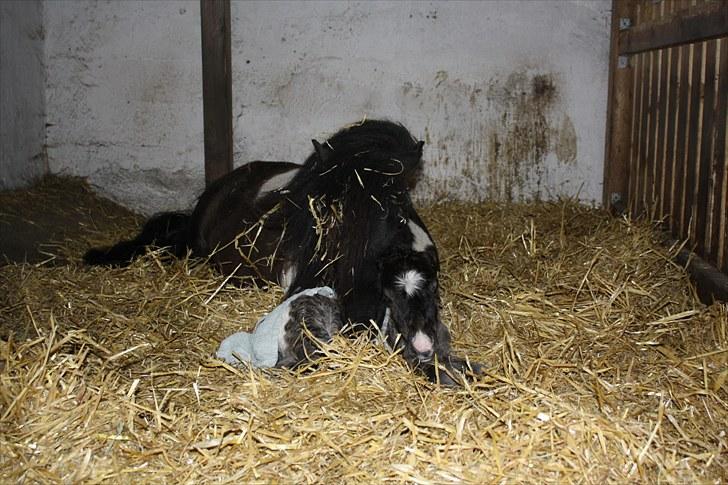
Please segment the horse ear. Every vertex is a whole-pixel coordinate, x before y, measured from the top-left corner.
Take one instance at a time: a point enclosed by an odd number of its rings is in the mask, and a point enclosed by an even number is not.
[[[312,143],[317,154],[319,158],[323,163],[327,163],[330,160],[333,153],[333,150],[328,143],[324,144],[325,145],[320,144],[316,139],[312,139]]]
[[[419,141],[416,146],[416,150],[420,157],[422,155],[423,151],[423,147],[425,143],[424,141]]]

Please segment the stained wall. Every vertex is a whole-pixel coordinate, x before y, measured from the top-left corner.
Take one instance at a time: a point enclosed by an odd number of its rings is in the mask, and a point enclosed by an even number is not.
[[[39,0],[0,1],[0,190],[24,187],[47,172],[45,152],[45,90],[44,53],[43,2]]]
[[[310,138],[322,139],[344,125],[366,118],[382,117],[400,121],[425,142],[426,171],[416,195],[421,200],[497,198],[511,200],[576,196],[587,202],[601,199],[607,80],[610,1],[510,1],[480,2],[232,2],[233,103],[236,165],[255,159],[302,161],[311,150]],[[46,1],[48,122],[48,152],[51,170],[86,176],[101,192],[145,212],[188,207],[203,187],[203,166],[199,3],[195,2],[82,2]]]

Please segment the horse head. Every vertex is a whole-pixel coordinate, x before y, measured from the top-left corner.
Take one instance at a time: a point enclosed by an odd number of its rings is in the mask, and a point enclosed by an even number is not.
[[[345,319],[357,325],[375,321],[384,332],[390,345],[401,350],[409,364],[421,369],[433,380],[452,383],[451,379],[439,374],[435,361],[452,368],[449,331],[439,317],[438,255],[433,241],[412,205],[409,192],[416,184],[422,165],[423,142],[417,140],[401,125],[386,121],[367,120],[343,129],[323,143],[313,140],[314,150],[296,176],[286,188],[288,205],[287,234],[283,249],[298,265],[288,294],[298,289],[327,285],[334,287],[342,300]]]
[[[433,362],[436,356],[442,361],[449,353],[450,336],[448,329],[441,321],[439,312],[440,304],[438,276],[439,270],[439,261],[436,248],[423,223],[410,206],[406,212],[408,216],[400,218],[400,226],[381,259],[381,287],[387,311],[382,325],[384,332],[390,343],[402,348],[403,355],[407,361],[416,366]]]

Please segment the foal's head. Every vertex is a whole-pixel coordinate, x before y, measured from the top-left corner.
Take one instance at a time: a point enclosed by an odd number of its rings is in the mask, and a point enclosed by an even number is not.
[[[403,223],[395,242],[384,256],[382,263],[382,288],[387,308],[387,314],[382,325],[390,343],[402,348],[403,355],[407,361],[415,365],[432,363],[436,354],[441,361],[449,355],[450,334],[447,328],[440,320],[439,311],[440,302],[439,295],[438,276],[439,264],[437,252],[433,242],[416,213]]]

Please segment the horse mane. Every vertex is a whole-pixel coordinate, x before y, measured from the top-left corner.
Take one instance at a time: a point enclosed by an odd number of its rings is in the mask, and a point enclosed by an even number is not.
[[[401,124],[386,120],[371,120],[367,119],[343,128],[321,144],[312,139],[315,149],[302,166],[313,172],[324,173],[345,161],[352,169],[356,164],[377,162],[378,169],[390,173],[396,173],[398,177],[405,180],[410,189],[414,187],[421,171],[421,159],[424,142],[418,140]]]
[[[406,226],[403,208],[411,206],[409,191],[421,166],[422,142],[418,142],[403,126],[389,121],[368,120],[343,129],[321,144],[314,143],[315,151],[307,159],[301,171],[287,186],[287,236],[285,242],[288,254],[294,255],[300,266],[289,292],[323,284],[333,285],[343,301],[346,310],[360,287],[376,293],[381,284],[379,280],[378,258],[399,229]]]

